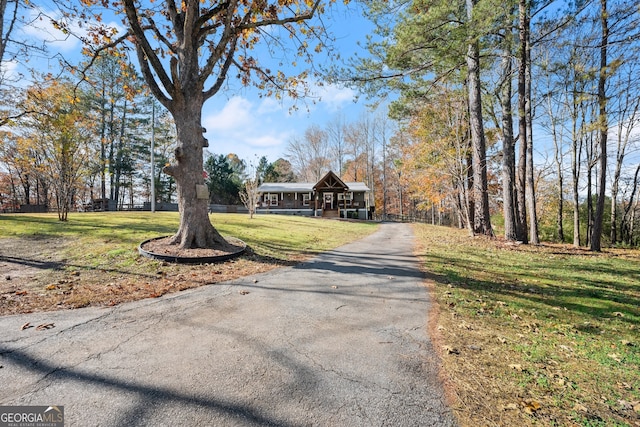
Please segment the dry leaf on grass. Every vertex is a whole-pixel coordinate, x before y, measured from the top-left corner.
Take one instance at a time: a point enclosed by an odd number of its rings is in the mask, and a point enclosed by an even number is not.
[[[452,354],[459,355],[460,353],[461,352],[457,349],[453,347],[449,346],[445,346],[443,347],[447,354]]]
[[[578,412],[588,412],[588,409],[583,404],[577,403],[576,403],[572,409]]]
[[[522,401],[521,404],[523,407],[524,412],[529,413],[527,414],[532,414],[536,412],[542,408],[540,407],[542,407],[540,403],[534,400],[528,399],[529,400]]]
[[[505,411],[510,410],[516,410],[518,409],[518,405],[515,403],[510,403],[506,405],[502,405],[501,409]]]
[[[622,359],[620,355],[616,353],[611,353],[607,355],[610,358],[620,363],[622,362]]]
[[[24,330],[32,327],[34,327],[30,325],[30,322],[26,322],[26,323],[22,325],[21,330]]]

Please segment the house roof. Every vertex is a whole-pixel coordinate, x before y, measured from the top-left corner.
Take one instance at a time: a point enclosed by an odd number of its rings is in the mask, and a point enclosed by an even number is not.
[[[264,183],[258,187],[258,191],[263,193],[268,192],[309,192],[313,191],[314,183]]]
[[[321,189],[348,189],[348,187],[336,174],[331,171],[329,171],[315,184],[313,188],[314,190]]]
[[[362,182],[344,182],[337,177],[333,172],[329,172],[320,180],[316,183],[263,183],[258,189],[259,193],[296,192],[312,192],[317,189],[334,188],[345,188],[345,190],[351,191],[366,192],[371,190]]]

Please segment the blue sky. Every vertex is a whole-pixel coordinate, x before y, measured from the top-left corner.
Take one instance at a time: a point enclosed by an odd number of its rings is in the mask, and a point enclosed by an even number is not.
[[[203,112],[203,125],[207,130],[205,135],[209,141],[209,151],[218,154],[234,153],[248,162],[253,162],[256,157],[266,156],[271,162],[285,155],[287,143],[293,136],[302,136],[306,128],[313,124],[323,126],[340,114],[348,121],[355,121],[367,111],[364,98],[354,103],[357,93],[350,89],[318,84],[313,81],[309,81],[315,95],[315,101],[298,101],[296,110],[291,109],[292,101],[288,99],[261,98],[255,89],[242,87],[230,80],[229,89],[223,89],[205,104]],[[323,18],[337,40],[336,46],[343,58],[348,58],[356,52],[363,56],[364,50],[357,44],[364,41],[371,27],[356,5],[345,6],[339,3]],[[46,43],[50,55],[32,59],[31,64],[36,63],[40,71],[57,72],[58,60],[49,58],[54,51],[69,59],[79,58],[81,43],[76,39],[65,36],[53,28],[46,19],[38,22],[39,28],[27,28],[24,35],[33,41]],[[54,8],[50,1],[43,0],[37,4],[49,15]],[[121,28],[120,19],[116,18],[109,23]],[[10,69],[12,64],[4,66]]]

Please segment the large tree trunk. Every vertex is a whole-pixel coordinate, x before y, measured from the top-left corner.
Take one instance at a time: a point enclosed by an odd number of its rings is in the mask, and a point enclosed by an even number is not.
[[[503,200],[504,232],[505,240],[517,241],[516,210],[515,185],[515,148],[513,130],[512,101],[511,103],[512,91],[511,78],[512,68],[510,46],[503,51],[502,68],[502,92],[501,96],[502,116],[503,156],[502,176],[503,186]]]
[[[590,249],[593,251],[600,251],[603,226],[606,183],[607,151],[608,122],[607,115],[607,108],[606,85],[608,71],[607,58],[607,48],[609,31],[608,26],[608,17],[607,0],[601,0],[601,29],[600,68],[598,86],[598,91],[599,113],[598,119],[599,129],[600,165],[598,179],[598,196],[592,232]]]
[[[527,86],[526,82],[527,68],[527,41],[525,29],[527,25],[526,22],[526,4],[525,0],[519,0],[519,51],[518,74],[518,119],[520,147],[516,186],[517,192],[517,220],[516,224],[517,228],[518,239],[524,243],[528,243],[527,229],[527,201],[526,194],[527,180],[528,146],[526,112],[527,99],[526,94]]]
[[[482,113],[482,107],[480,81],[480,63],[479,44],[477,40],[471,40],[468,45],[466,58],[468,74],[467,78],[469,109],[469,118],[473,158],[475,219],[474,224],[474,232],[489,236],[494,236],[491,224],[489,208],[486,155],[486,145]],[[474,0],[466,0],[468,21],[472,22],[474,4]]]
[[[466,160],[467,170],[466,168],[467,176],[466,181],[467,185],[466,190],[464,194],[465,200],[465,204],[467,215],[467,224],[466,224],[469,234],[472,236],[474,232],[475,214],[475,207],[474,202],[472,196],[473,195],[474,181],[473,155],[471,149],[471,142],[469,138],[469,146],[467,152]]]
[[[526,98],[525,107],[525,121],[527,129],[526,135],[527,145],[527,165],[526,169],[527,179],[528,206],[529,216],[529,243],[534,244],[539,244],[539,238],[536,203],[536,196],[534,174],[533,151],[532,101],[532,96],[531,59],[530,54],[531,50],[530,43],[530,3],[525,1],[524,18],[524,42],[525,53],[524,57],[525,61],[525,94]]]
[[[203,154],[204,138],[202,133],[201,118],[202,101],[195,92],[191,97],[186,98],[184,102],[172,111],[176,125],[177,135],[177,145],[175,151],[175,163],[165,167],[164,171],[175,179],[177,186],[177,192],[180,215],[180,227],[172,239],[172,244],[178,244],[183,248],[222,248],[228,244],[212,225],[208,215],[208,194],[204,183],[203,168]]]

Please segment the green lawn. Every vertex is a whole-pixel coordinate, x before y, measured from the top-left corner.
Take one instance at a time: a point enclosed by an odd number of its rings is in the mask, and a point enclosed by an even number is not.
[[[40,214],[0,215],[0,262],[6,263],[5,278],[0,284],[0,315],[95,306],[115,305],[134,300],[159,296],[195,287],[228,281],[298,262],[311,255],[334,248],[374,232],[378,228],[374,223],[337,221],[292,216],[258,215],[252,219],[243,214],[215,214],[211,216],[212,222],[223,235],[242,239],[249,247],[242,256],[221,263],[196,265],[174,264],[141,257],[137,249],[140,243],[149,238],[171,235],[177,230],[179,221],[178,213],[157,212],[70,213],[68,222],[59,222],[56,215]]]
[[[437,329],[443,342],[443,361],[459,391],[458,412],[468,425],[516,425],[638,426],[640,418],[640,251],[606,250],[602,253],[594,253],[564,245],[510,245],[499,239],[469,238],[465,231],[421,225],[416,227],[425,268],[435,285],[435,293],[441,311]]]
[[[146,239],[173,234],[177,230],[179,222],[178,212],[104,212],[100,213],[71,213],[67,222],[59,222],[55,214],[34,214],[0,215],[0,237],[17,237],[38,240],[49,238],[63,238],[72,241],[74,245],[65,245],[64,252],[68,260],[80,259],[95,260],[95,264],[115,261],[129,263],[131,257],[137,257],[137,246]],[[251,219],[245,214],[211,214],[211,221],[221,234],[241,239],[257,254],[285,260],[294,255],[318,253],[357,239],[375,231],[376,224],[362,222],[328,221],[314,218],[272,215],[258,215]]]

